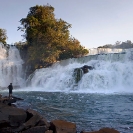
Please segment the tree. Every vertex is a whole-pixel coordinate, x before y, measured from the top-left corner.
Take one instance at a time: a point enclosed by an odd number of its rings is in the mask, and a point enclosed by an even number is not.
[[[30,61],[42,62],[45,63],[47,62],[52,63],[57,61],[58,60],[63,59],[61,58],[62,56],[61,55],[65,54],[66,56],[66,58],[73,57],[74,57],[75,52],[77,56],[77,47],[75,47],[75,45],[78,46],[78,53],[80,49],[82,52],[82,54],[86,54],[82,51],[84,51],[84,49],[80,44],[79,42],[74,41],[70,38],[70,34],[68,29],[72,26],[71,25],[65,21],[61,19],[55,19],[54,10],[54,8],[53,7],[49,5],[41,6],[36,5],[36,6],[30,8],[30,10],[26,18],[22,18],[20,21],[22,27],[18,27],[18,30],[20,30],[24,32],[24,35],[23,35],[27,41],[28,45],[28,50],[30,57]],[[67,54],[67,56],[65,51],[66,51],[71,54]]]
[[[64,47],[62,47],[62,50],[60,51],[62,51],[60,55],[60,59],[59,57],[60,60],[70,58],[80,57],[84,55],[88,54],[88,50],[81,46],[79,41],[76,39],[71,37],[70,39],[69,37],[69,39],[66,43]]]
[[[6,44],[7,35],[6,34],[6,30],[5,29],[1,29],[0,27],[0,41],[1,43]]]

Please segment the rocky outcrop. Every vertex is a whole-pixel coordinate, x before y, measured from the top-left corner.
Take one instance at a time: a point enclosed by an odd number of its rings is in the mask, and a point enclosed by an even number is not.
[[[31,133],[29,132],[36,133],[38,131],[39,133],[43,133],[48,130],[50,125],[49,124],[39,113],[35,111],[30,109],[26,110],[20,109],[16,107],[10,106],[6,104],[2,103],[0,103],[0,133],[16,133],[20,132],[25,133]]]
[[[94,68],[94,67],[86,65],[84,65],[84,66],[80,68],[83,70],[84,74],[89,72],[89,70],[93,70]]]
[[[76,124],[62,120],[55,120],[50,123],[51,127],[50,125],[51,131],[52,129],[54,133],[76,133]]]
[[[89,72],[89,70],[93,70],[94,68],[94,67],[86,65],[82,66],[84,67],[76,68],[74,70],[74,74],[73,74],[75,79],[75,83],[78,83],[81,79],[83,75]]]
[[[21,132],[23,133],[45,133],[46,132],[46,128],[43,126],[37,126],[35,127],[30,128],[27,130]]]
[[[12,96],[12,98],[8,99],[10,98],[6,96],[4,97],[3,98],[1,94],[0,99],[0,103],[3,103],[11,106],[12,103],[14,103],[19,100],[24,100],[21,98],[19,98]]]
[[[74,70],[74,74],[73,74],[75,79],[75,83],[78,83],[81,79],[83,75],[83,72],[81,68],[77,68],[75,69]]]
[[[27,116],[26,112],[22,109],[20,109],[15,107],[9,106],[3,103],[0,103],[0,130],[3,130],[4,132],[5,127],[7,128],[8,126],[8,128],[12,127],[13,128],[19,126],[23,123],[24,123],[27,117]]]

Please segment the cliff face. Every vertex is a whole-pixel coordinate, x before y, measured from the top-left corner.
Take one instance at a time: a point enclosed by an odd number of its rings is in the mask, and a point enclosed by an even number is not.
[[[29,58],[28,49],[26,46],[24,46],[20,48],[18,47],[17,47],[20,53],[20,55],[23,61],[24,61],[23,66],[23,70],[25,74],[25,76],[26,80],[28,76],[35,71],[34,66],[33,64],[29,62]]]

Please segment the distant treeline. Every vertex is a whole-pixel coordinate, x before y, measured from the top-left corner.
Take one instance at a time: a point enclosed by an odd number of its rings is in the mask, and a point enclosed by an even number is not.
[[[101,46],[97,47],[100,48],[111,48],[122,49],[126,49],[133,48],[133,43],[129,40],[128,40],[124,42],[118,41],[116,43],[112,45],[113,44],[108,44]]]

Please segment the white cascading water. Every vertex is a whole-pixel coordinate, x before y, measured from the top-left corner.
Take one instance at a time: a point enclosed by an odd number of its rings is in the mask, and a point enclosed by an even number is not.
[[[29,77],[28,82],[30,81],[30,84],[32,88],[32,90],[41,91],[64,91],[69,92],[67,91],[94,93],[126,93],[133,92],[133,49],[129,49],[131,50],[124,50],[127,52],[121,53],[111,53],[105,54],[91,55],[84,57],[80,58],[76,58],[65,60],[55,63],[52,67],[39,69],[37,70]],[[75,83],[75,79],[73,75],[74,69],[77,68],[84,66],[85,65],[92,66],[96,69],[91,70],[87,73],[83,75],[82,79],[77,83]]]
[[[93,49],[89,49],[89,54],[88,55],[102,54],[112,53],[116,53],[125,52],[125,49],[121,49],[111,48],[91,48]]]
[[[29,91],[61,91],[70,92],[68,91],[91,93],[112,93],[133,92],[133,87],[132,89],[133,83],[132,81],[133,77],[133,49],[128,49],[130,50],[118,51],[123,53],[111,53],[101,54],[91,55],[79,58],[75,58],[64,60],[60,62],[55,63],[52,67],[47,68],[37,69],[33,74],[29,76],[27,82],[29,85],[29,87],[20,89],[18,90]],[[23,62],[16,47],[10,46],[9,50],[7,50],[1,43],[0,45],[0,87],[6,87],[8,86],[10,82],[12,82],[14,86],[19,86],[23,87],[25,81],[22,77],[22,66]],[[89,72],[83,75],[81,79],[78,83],[75,83],[74,70],[75,68],[79,68],[85,65],[92,66],[95,68],[93,70],[89,70]],[[92,51],[93,54],[96,51]],[[103,51],[103,49],[100,50]]]
[[[3,46],[5,45],[1,44],[0,45],[0,87],[6,87],[11,83],[13,83],[14,86],[22,86],[24,83],[24,79],[22,77],[22,66],[23,62],[20,56],[18,49],[14,46],[9,46],[9,49]]]

